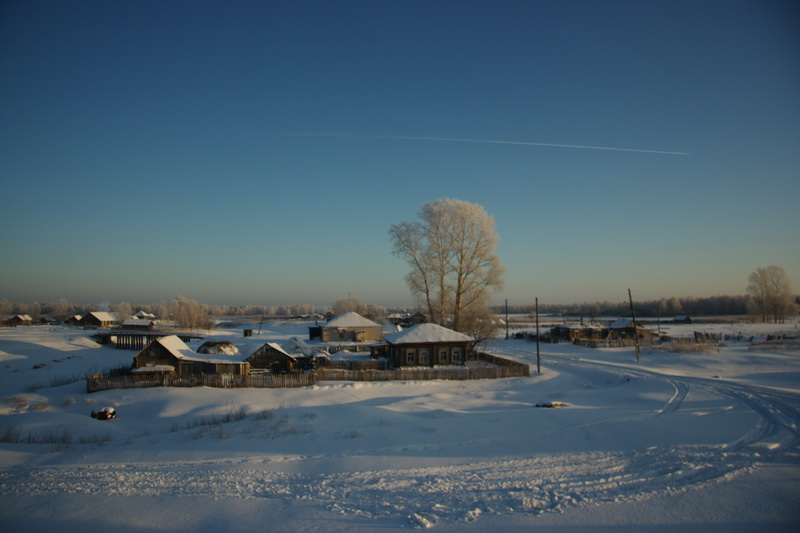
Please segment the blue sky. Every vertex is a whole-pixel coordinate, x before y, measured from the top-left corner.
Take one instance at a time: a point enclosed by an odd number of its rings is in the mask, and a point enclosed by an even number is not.
[[[8,0],[0,4],[0,251],[0,296],[13,301],[56,300],[149,303],[182,295],[202,302],[236,304],[330,304],[349,295],[383,306],[412,304],[402,279],[407,267],[391,254],[388,226],[415,217],[424,203],[447,196],[481,204],[495,219],[500,242],[497,252],[507,270],[506,287],[495,299],[516,304],[624,300],[630,287],[637,298],[743,294],[751,271],[774,263],[785,268],[797,289],[800,284],[800,8],[796,2],[743,1],[525,1],[61,2]]]

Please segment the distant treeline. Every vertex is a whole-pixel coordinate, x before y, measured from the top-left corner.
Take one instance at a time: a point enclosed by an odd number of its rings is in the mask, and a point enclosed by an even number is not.
[[[746,296],[715,296],[702,298],[690,297],[640,301],[633,301],[634,311],[637,316],[648,317],[672,317],[685,315],[692,317],[701,316],[744,315],[748,313]],[[630,305],[628,301],[600,301],[600,302],[568,304],[549,304],[539,302],[539,314],[545,314],[580,317],[623,316],[631,316]],[[535,305],[508,305],[509,314],[529,314],[535,312]],[[505,306],[495,306],[492,310],[500,314],[505,313]]]

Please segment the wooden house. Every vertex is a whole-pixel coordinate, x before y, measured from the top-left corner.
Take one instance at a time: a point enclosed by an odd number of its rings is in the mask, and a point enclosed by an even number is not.
[[[105,328],[114,326],[118,323],[118,319],[116,315],[110,312],[94,311],[83,315],[79,322],[79,324],[85,328]]]
[[[249,374],[250,364],[238,356],[228,357],[221,355],[205,355],[192,351],[178,336],[172,335],[155,339],[134,357],[134,369],[139,372],[159,372],[170,371],[180,376],[199,374],[221,374],[244,375]]]
[[[303,367],[298,358],[286,352],[276,343],[266,343],[251,354],[246,360],[250,365],[252,369],[259,369],[268,370],[275,374],[281,373],[298,372],[302,371]]]
[[[417,324],[426,323],[427,321],[427,317],[419,311],[413,313],[407,312],[401,312],[393,313],[387,316],[388,321],[392,324],[404,327],[410,327]]]
[[[168,328],[173,328],[177,325],[174,321],[151,319],[152,318],[143,319],[132,317],[127,319],[122,323],[122,327],[127,330],[138,330],[147,331],[160,330]]]
[[[12,327],[21,326],[29,326],[33,324],[33,318],[26,314],[16,314],[18,315],[9,316],[4,319],[4,325]]]
[[[81,315],[73,315],[67,319],[66,323],[70,326],[78,326],[80,325],[80,321],[82,317]]]
[[[318,339],[323,342],[373,342],[381,339],[382,333],[380,325],[352,311],[348,311],[332,318],[323,325],[318,325],[309,327],[309,340]]]
[[[468,357],[475,343],[475,339],[460,333],[435,324],[427,323],[416,325],[385,337],[387,347],[383,349],[377,347],[373,353],[384,353],[389,360],[389,366],[393,368],[423,366],[427,367],[451,365],[465,365]]]

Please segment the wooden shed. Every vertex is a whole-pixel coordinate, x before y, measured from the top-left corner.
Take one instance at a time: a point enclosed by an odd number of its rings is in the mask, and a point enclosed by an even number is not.
[[[385,340],[388,345],[385,353],[389,360],[389,366],[395,368],[421,366],[428,367],[454,365],[465,365],[468,357],[475,343],[475,339],[460,333],[435,324],[428,323],[413,326],[405,330],[386,336]]]
[[[310,340],[318,339],[324,342],[373,342],[381,339],[382,333],[380,325],[352,311],[349,311],[331,318],[326,324],[309,327],[309,336]]]
[[[249,374],[250,364],[239,357],[227,357],[220,355],[206,355],[193,352],[178,336],[173,335],[164,337],[156,338],[135,356],[133,367],[141,372],[151,368],[155,371],[162,372],[165,367],[172,367],[177,375],[210,374],[221,374],[244,375]]]
[[[609,326],[609,339],[632,339],[638,336],[639,339],[645,339],[649,340],[657,337],[656,332],[645,327],[629,318],[623,318],[612,322]]]

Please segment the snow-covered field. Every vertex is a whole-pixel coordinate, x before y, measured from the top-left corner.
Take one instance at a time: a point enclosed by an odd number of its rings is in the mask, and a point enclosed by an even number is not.
[[[506,380],[372,383],[326,382],[313,388],[264,390],[174,389],[117,390],[88,395],[79,376],[129,364],[135,352],[98,346],[80,329],[35,327],[0,329],[0,525],[3,531],[293,531],[397,531],[431,527],[439,531],[637,531],[800,531],[800,352],[795,344],[760,344],[766,334],[782,331],[797,336],[797,325],[705,324],[701,326],[670,326],[671,335],[691,335],[692,330],[745,335],[748,340],[728,343],[706,353],[665,353],[644,350],[638,364],[631,349],[585,349],[566,344],[542,345],[542,373],[536,374],[536,344],[523,340],[496,340],[489,351],[532,363],[532,377]],[[308,323],[266,323],[258,339],[285,343],[293,336],[306,337]],[[112,421],[93,420],[89,412],[104,406],[115,406],[120,416]],[[564,408],[535,408],[535,404],[564,402]],[[240,327],[217,335],[242,336]]]

